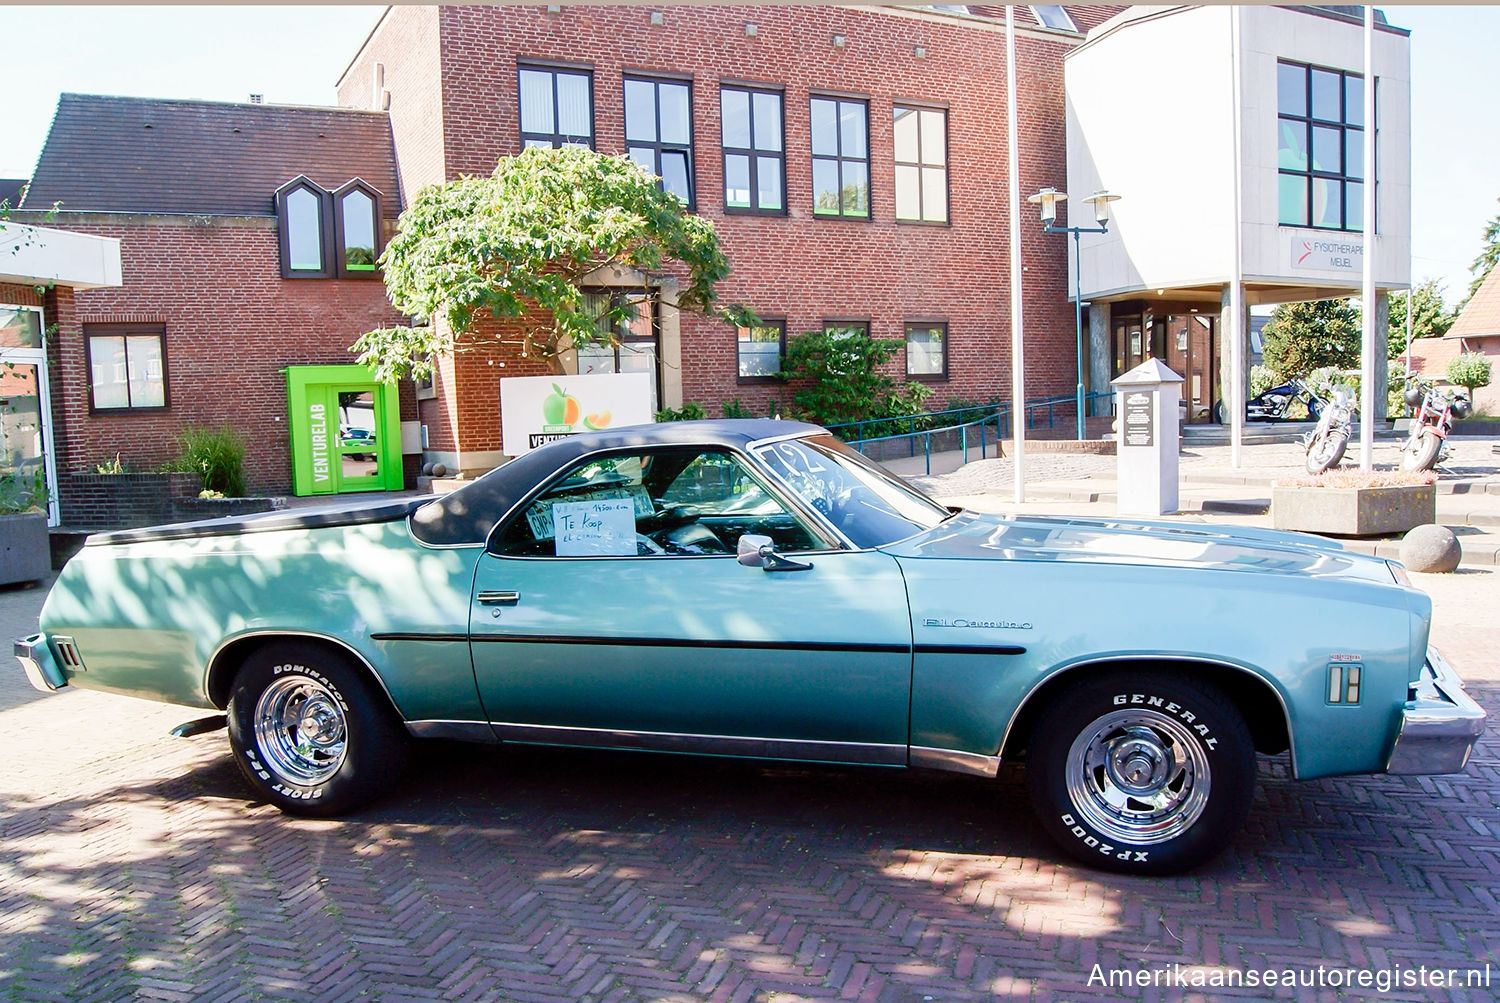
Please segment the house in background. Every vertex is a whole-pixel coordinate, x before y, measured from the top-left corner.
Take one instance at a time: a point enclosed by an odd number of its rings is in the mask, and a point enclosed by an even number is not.
[[[1414,350],[1429,341],[1442,341],[1442,347],[1431,352],[1430,367],[1441,358],[1441,365],[1434,375],[1441,376],[1449,360],[1462,353],[1471,352],[1482,354],[1491,360],[1492,382],[1488,387],[1476,388],[1474,395],[1475,410],[1492,416],[1500,415],[1500,335],[1500,268],[1492,268],[1485,280],[1466,304],[1453,325],[1442,339],[1424,339],[1414,343]],[[1432,368],[1423,368],[1423,373],[1433,373]]]

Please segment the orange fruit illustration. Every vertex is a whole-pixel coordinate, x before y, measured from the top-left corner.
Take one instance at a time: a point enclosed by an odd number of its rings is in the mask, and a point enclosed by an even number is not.
[[[607,427],[612,419],[612,413],[606,410],[586,417],[584,419],[585,426],[590,429],[598,430]]]

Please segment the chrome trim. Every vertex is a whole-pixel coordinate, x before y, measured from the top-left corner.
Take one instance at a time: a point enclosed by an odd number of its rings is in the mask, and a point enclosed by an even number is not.
[[[1162,661],[1185,662],[1232,669],[1264,683],[1275,696],[1281,709],[1288,736],[1288,747],[1291,763],[1291,774],[1294,779],[1299,778],[1295,738],[1288,706],[1280,690],[1265,676],[1251,668],[1224,660],[1198,655],[1173,655],[1157,653],[1107,656],[1068,665],[1049,673],[1038,681],[1027,693],[1006,725],[999,748],[1003,751],[1017,720],[1030,700],[1040,688],[1064,673],[1083,668],[1089,668],[1116,662]]]
[[[68,686],[67,680],[56,665],[45,634],[39,633],[26,638],[14,640],[13,653],[20,663],[30,684],[36,689],[44,693],[49,693]]]
[[[910,750],[910,766],[919,767],[993,778],[997,776],[1001,760],[999,756],[989,756],[949,749],[912,746]]]
[[[1401,725],[1386,766],[1386,772],[1395,775],[1462,773],[1475,744],[1484,730],[1486,712],[1465,692],[1462,680],[1435,648],[1429,647],[1419,678],[1409,686],[1409,696],[1402,713]]]
[[[502,742],[607,748],[753,758],[832,762],[904,767],[907,763],[906,745],[765,738],[755,738],[493,722],[492,726]]]
[[[400,709],[379,673],[365,655],[348,642],[335,636],[303,630],[264,628],[240,633],[221,641],[208,658],[203,678],[201,693],[205,701],[205,706],[220,706],[213,702],[209,689],[209,681],[213,676],[217,660],[228,646],[250,638],[302,637],[331,642],[342,648],[356,659],[361,666],[366,669],[379,686],[392,708],[400,715]]]
[[[442,739],[485,744],[499,744],[500,740],[487,722],[430,719],[404,722],[408,732],[414,737],[422,739]]]

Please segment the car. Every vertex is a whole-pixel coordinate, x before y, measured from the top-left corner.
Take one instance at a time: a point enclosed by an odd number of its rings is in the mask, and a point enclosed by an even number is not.
[[[369,429],[358,427],[345,427],[340,433],[340,445],[353,456],[358,457],[363,454],[368,458],[373,458],[376,447],[376,435]],[[357,450],[362,452],[351,452]]]
[[[340,816],[389,791],[416,738],[557,745],[944,770],[993,779],[1002,760],[1025,761],[1028,791],[1043,826],[1066,850],[1103,869],[1158,874],[1190,869],[1228,846],[1250,811],[1259,755],[1289,751],[1293,776],[1462,771],[1485,718],[1452,669],[1427,643],[1432,605],[1396,565],[1312,536],[1188,523],[983,515],[942,506],[812,424],[757,419],[668,423],[572,435],[520,456],[448,495],[97,534],[68,562],[44,603],[40,632],[15,648],[37,688],[85,687],[225,712],[183,727],[190,733],[226,724],[233,757],[256,795],[294,815]]]

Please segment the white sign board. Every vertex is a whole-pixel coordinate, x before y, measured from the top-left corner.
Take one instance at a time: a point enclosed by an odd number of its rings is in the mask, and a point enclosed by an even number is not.
[[[503,449],[514,458],[552,440],[587,431],[650,423],[653,419],[651,408],[651,375],[643,373],[508,378],[500,380]]]
[[[1357,236],[1346,237],[1310,234],[1303,232],[1293,232],[1289,241],[1289,264],[1292,269],[1307,271],[1333,271],[1359,274],[1363,269],[1364,254],[1363,239]]]
[[[553,503],[551,513],[555,536],[555,552],[557,556],[633,556],[637,554],[635,526],[635,504],[628,498]]]

